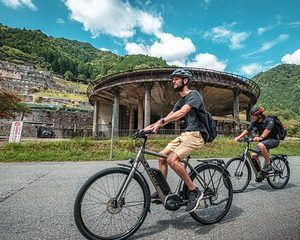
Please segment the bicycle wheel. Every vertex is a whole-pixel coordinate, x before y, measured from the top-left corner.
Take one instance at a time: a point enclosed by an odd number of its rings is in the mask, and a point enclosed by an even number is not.
[[[247,187],[248,186],[251,179],[251,169],[249,163],[246,161],[244,165],[244,159],[243,159],[239,157],[238,158],[234,158],[229,160],[226,164],[225,167],[228,171],[230,175],[233,191],[233,193],[239,193],[244,191]]]
[[[203,164],[196,168],[196,170],[201,177],[206,183],[209,187],[204,190],[204,196],[200,203],[200,207],[195,211],[189,214],[193,217],[194,221],[195,220],[203,224],[211,224],[219,222],[227,213],[230,208],[232,201],[233,195],[231,181],[228,172],[222,167],[216,165],[210,164]],[[195,173],[190,176],[195,185],[199,187],[203,192],[203,188],[198,179]]]
[[[134,175],[129,184],[121,201],[117,202],[115,198],[118,192],[129,174],[130,170],[122,168],[110,168],[99,172],[92,176],[81,188],[76,198],[74,208],[74,215],[76,224],[81,233],[88,239],[103,239],[107,240],[112,239],[124,239],[136,232],[143,222],[147,214],[150,204],[150,194],[146,185],[142,179],[136,174]]]
[[[272,160],[272,165],[274,172],[274,173],[271,172],[267,178],[267,180],[270,186],[275,189],[280,189],[284,188],[287,184],[289,180],[290,176],[290,170],[288,162],[284,159],[280,157],[273,157]]]

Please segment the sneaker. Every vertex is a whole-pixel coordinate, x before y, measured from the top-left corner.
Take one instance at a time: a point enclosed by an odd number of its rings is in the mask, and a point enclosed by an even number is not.
[[[263,177],[261,172],[259,172],[256,179],[254,180],[258,183],[262,182],[262,181],[264,177]]]
[[[272,166],[269,164],[265,164],[265,167],[264,165],[263,169],[265,172],[269,172],[272,171]]]
[[[186,211],[191,213],[192,212],[196,210],[199,206],[200,205],[200,201],[203,197],[203,192],[201,191],[196,187],[195,190],[191,191],[190,192],[188,202],[186,207]]]
[[[151,202],[157,204],[161,204],[162,202],[157,192],[154,192],[151,196]]]

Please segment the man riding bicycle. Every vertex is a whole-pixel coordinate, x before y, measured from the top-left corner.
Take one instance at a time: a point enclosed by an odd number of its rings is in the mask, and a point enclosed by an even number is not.
[[[204,193],[197,188],[191,179],[186,170],[180,162],[180,161],[188,156],[191,151],[203,147],[204,141],[201,135],[200,131],[204,129],[203,123],[198,119],[196,111],[204,110],[204,105],[203,100],[198,91],[189,89],[188,85],[193,77],[191,73],[184,69],[176,69],[171,75],[172,85],[173,83],[173,89],[177,91],[181,96],[181,97],[174,106],[172,111],[167,116],[148,126],[143,130],[151,130],[155,132],[161,127],[169,123],[185,117],[186,124],[185,131],[178,137],[171,141],[161,153],[167,155],[167,158],[159,158],[159,168],[166,179],[168,172],[168,165],[181,177],[188,187],[190,192],[188,201],[186,211],[191,212],[195,211],[198,208]],[[152,200],[159,198],[157,193],[155,193],[151,196]]]
[[[263,114],[264,110],[262,107],[254,107],[250,112],[251,118],[251,122],[247,130],[243,131],[239,136],[235,137],[235,141],[239,141],[242,138],[247,135],[252,131],[253,131],[259,134],[259,136],[253,138],[253,141],[259,142],[254,149],[257,153],[252,153],[251,158],[255,159],[259,165],[259,160],[258,156],[261,155],[265,158],[265,164],[263,168],[264,172],[268,172],[272,170],[270,158],[269,153],[269,149],[276,148],[279,144],[278,134],[276,129],[274,126],[274,119],[271,117],[267,117]],[[256,180],[259,181],[259,179]]]

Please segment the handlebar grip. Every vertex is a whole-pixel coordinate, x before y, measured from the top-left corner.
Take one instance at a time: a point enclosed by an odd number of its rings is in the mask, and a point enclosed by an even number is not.
[[[144,135],[145,134],[152,134],[154,132],[152,130],[148,130],[146,131],[142,131]]]

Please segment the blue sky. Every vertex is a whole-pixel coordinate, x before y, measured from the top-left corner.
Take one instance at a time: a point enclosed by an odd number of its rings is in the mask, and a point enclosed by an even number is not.
[[[0,22],[7,26],[30,29],[39,29],[48,35],[55,37],[61,37],[90,43],[97,48],[111,51],[119,55],[134,54],[144,54],[161,57],[171,64],[182,66],[201,67],[230,72],[250,77],[261,71],[268,69],[282,63],[289,63],[300,64],[300,0],[294,0],[177,0],[130,0],[126,1],[116,0],[0,0]]]

